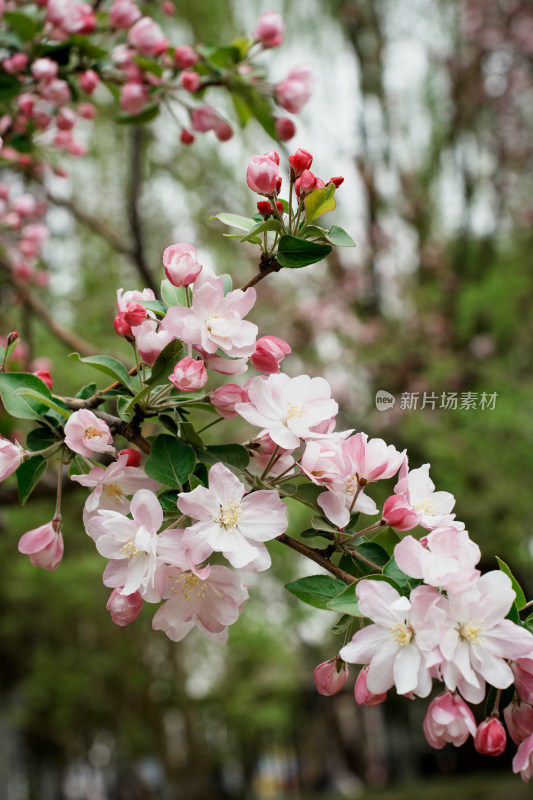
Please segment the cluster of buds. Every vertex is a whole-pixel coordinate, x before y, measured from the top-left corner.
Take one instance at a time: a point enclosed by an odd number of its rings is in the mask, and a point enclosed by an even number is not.
[[[48,273],[42,270],[36,270],[36,264],[40,255],[41,249],[48,237],[49,231],[43,219],[47,209],[46,203],[37,200],[33,194],[25,193],[13,197],[7,184],[0,183],[0,239],[5,257],[16,278],[26,281],[32,281],[38,285],[48,285]]]

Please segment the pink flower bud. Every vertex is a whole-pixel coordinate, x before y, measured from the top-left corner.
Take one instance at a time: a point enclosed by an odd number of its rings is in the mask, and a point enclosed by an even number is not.
[[[118,457],[127,456],[126,466],[131,467],[139,467],[141,462],[141,453],[137,450],[133,448],[125,448],[118,453]]]
[[[180,136],[180,140],[183,144],[187,145],[191,145],[194,142],[195,138],[193,134],[184,128],[181,132]]]
[[[254,155],[250,161],[247,169],[246,178],[249,188],[253,191],[260,194],[269,195],[275,191],[279,177],[279,170],[278,163],[272,157],[272,153],[266,153],[262,155]]]
[[[143,603],[143,599],[141,595],[138,591],[128,595],[123,595],[120,588],[115,588],[112,592],[106,605],[107,610],[110,612],[112,620],[116,625],[125,626],[131,623],[138,617],[141,612]]]
[[[23,53],[16,53],[12,56],[4,59],[2,62],[3,69],[10,74],[15,74],[24,70],[27,66],[29,60],[27,55]]]
[[[267,11],[261,15],[255,28],[252,34],[255,40],[259,41],[266,48],[271,48],[279,46],[283,42],[284,24],[283,19],[278,13],[271,11]]]
[[[29,93],[21,93],[17,99],[17,106],[23,115],[29,116],[32,114],[33,108],[38,99],[36,96]]]
[[[142,304],[132,301],[131,301],[126,304],[125,310],[123,314],[123,318],[126,324],[132,327],[141,325],[147,317],[147,313],[146,309]]]
[[[533,734],[521,743],[513,760],[512,765],[513,771],[516,775],[520,771],[523,782],[527,782],[533,778]]]
[[[63,107],[58,113],[56,119],[56,124],[59,130],[67,131],[73,128],[77,120],[77,116],[75,112],[71,109],[67,107]]]
[[[506,748],[507,740],[505,729],[497,717],[492,716],[483,721],[478,727],[474,740],[474,746],[477,752],[482,754],[496,757],[502,754]]]
[[[190,92],[196,92],[201,87],[202,81],[200,76],[197,72],[185,70],[181,73],[180,80],[183,88]]]
[[[278,84],[275,88],[274,96],[280,106],[291,113],[299,113],[311,96],[311,73],[308,68],[301,66],[290,71],[286,79]]]
[[[65,105],[71,98],[71,93],[70,88],[67,82],[59,78],[55,78],[41,86],[41,94],[44,99],[57,106]]]
[[[143,17],[134,24],[128,35],[128,43],[144,55],[148,57],[158,57],[168,49],[169,44],[158,24],[148,17]]]
[[[269,218],[272,215],[273,211],[272,207],[269,201],[257,201],[257,208],[258,212],[262,215],[265,220]]]
[[[170,0],[163,0],[161,6],[163,13],[167,16],[174,16],[176,12],[175,4]]]
[[[319,693],[326,696],[330,696],[336,694],[343,688],[348,676],[348,668],[345,662],[338,658],[334,658],[318,665],[313,672],[313,676],[314,682]]]
[[[442,749],[446,743],[451,743],[457,747],[462,746],[470,735],[474,736],[476,732],[476,724],[472,711],[462,698],[458,695],[445,692],[437,697],[429,704],[423,724],[424,734],[429,744],[436,749]]]
[[[187,45],[182,45],[184,46],[177,47],[174,52],[174,60],[177,67],[181,69],[186,69],[195,65],[198,61],[199,57],[191,46]]]
[[[110,13],[109,21],[111,26],[115,28],[124,29],[131,28],[143,15],[133,0],[114,0]]]
[[[304,170],[299,178],[295,181],[295,190],[297,197],[305,197],[313,191],[324,187],[324,181],[316,176],[309,170]]]
[[[291,167],[291,176],[297,178],[301,176],[304,171],[310,170],[313,160],[313,156],[306,150],[299,148],[294,154],[290,155],[288,159]]]
[[[94,119],[97,113],[97,109],[91,103],[87,102],[83,102],[78,105],[77,111],[80,117],[90,120]]]
[[[285,213],[285,209],[282,202],[278,200],[276,200],[275,204],[278,211],[280,215],[283,215]]]
[[[88,69],[80,75],[79,79],[79,83],[80,87],[85,94],[91,95],[95,90],[100,83],[100,79],[97,73],[93,69]]]
[[[2,481],[15,472],[22,462],[24,454],[24,450],[18,445],[11,442],[0,435],[0,481]]]
[[[182,391],[195,391],[203,387],[207,383],[208,377],[206,369],[203,361],[194,359],[187,356],[176,364],[174,368],[173,374],[169,376],[170,382],[177,388]]]
[[[296,127],[293,121],[286,117],[278,117],[274,119],[275,124],[276,134],[280,141],[287,141],[293,138],[296,133]]]
[[[163,262],[166,276],[170,283],[180,287],[187,286],[194,282],[196,278],[202,270],[202,266],[198,261],[197,253],[195,249],[192,245],[184,243],[180,243],[169,246],[165,250],[163,256]]]
[[[134,83],[127,83],[122,87],[120,95],[120,105],[123,111],[130,114],[136,114],[140,113],[146,104],[149,96],[147,88],[142,84],[136,82]]]
[[[339,176],[337,177],[331,177],[329,183],[333,184],[337,189],[341,186],[344,181],[344,177]]]
[[[31,563],[35,566],[40,566],[48,570],[53,570],[58,567],[62,559],[64,547],[63,540],[56,521],[53,521],[37,528],[29,531],[24,534],[19,541],[18,548],[19,552],[30,556]]]
[[[257,340],[256,349],[250,358],[252,365],[261,372],[271,374],[280,372],[279,365],[286,355],[290,353],[291,349],[287,342],[275,336],[267,335]]]
[[[533,730],[533,707],[526,703],[515,703],[513,702],[506,707],[504,711],[504,718],[510,736],[515,744],[519,744],[530,736]]]
[[[218,140],[222,142],[230,140],[233,136],[233,130],[230,124],[224,120],[219,120],[215,126],[215,134]]]
[[[25,193],[19,196],[13,201],[12,210],[22,217],[30,216],[35,214],[37,205],[35,197],[29,193]]]
[[[49,81],[56,77],[58,73],[58,63],[48,58],[39,58],[34,61],[31,67],[32,74],[35,79],[41,81]]]
[[[212,392],[209,396],[212,404],[220,415],[226,419],[234,418],[238,415],[235,409],[235,404],[249,401],[249,395],[245,388],[235,384],[227,384],[224,386],[220,387]]]
[[[211,106],[202,106],[202,107],[195,109],[191,112],[191,123],[194,130],[198,132],[206,132],[212,130],[215,126],[219,119],[217,111]]]
[[[115,317],[114,322],[114,326],[116,333],[124,338],[128,341],[133,342],[134,338],[131,326],[126,323],[124,318],[124,314],[121,312]]]
[[[409,504],[404,494],[390,496],[385,502],[382,515],[382,519],[385,524],[397,530],[404,531],[410,530],[418,525],[419,519],[419,515],[411,505]]]
[[[51,375],[49,371],[45,369],[41,369],[34,372],[33,374],[40,378],[51,391],[53,384],[53,380]]]
[[[354,698],[357,705],[374,706],[380,704],[386,700],[387,694],[386,692],[379,694],[374,694],[367,688],[366,676],[369,668],[367,664],[359,673],[356,680],[354,688]]]
[[[523,657],[515,660],[509,663],[514,675],[514,682],[516,690],[521,700],[533,705],[533,658],[527,657]]]

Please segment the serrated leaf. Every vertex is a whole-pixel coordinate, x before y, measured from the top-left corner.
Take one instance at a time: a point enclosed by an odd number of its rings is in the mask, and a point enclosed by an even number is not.
[[[0,373],[0,396],[8,414],[18,419],[39,419],[44,416],[48,408],[48,402],[52,400],[51,392],[41,379],[34,375],[27,373],[16,373]],[[32,397],[21,395],[19,391],[24,389],[32,391]]]
[[[247,235],[243,236],[240,240],[241,242],[250,241],[259,234],[268,231],[274,231],[278,232],[281,231],[281,222],[276,219],[270,219],[260,223],[256,225],[249,231]]]
[[[311,192],[306,196],[304,201],[306,222],[310,222],[326,213],[332,211],[336,208],[335,193],[335,187],[333,183],[329,185],[315,190]]]
[[[162,493],[158,495],[158,500],[164,510],[171,511],[177,511],[177,504],[178,490],[170,490]]]
[[[224,444],[222,445],[213,445],[197,450],[199,460],[211,466],[216,463],[221,462],[240,470],[246,469],[249,463],[249,454],[244,446],[237,444]]]
[[[145,470],[148,476],[167,486],[180,489],[194,469],[196,462],[196,456],[193,448],[179,438],[164,434],[159,434],[152,443],[151,452],[145,463]]]
[[[29,432],[26,438],[26,448],[33,451],[44,449],[60,441],[48,427],[38,427]]]
[[[339,533],[338,528],[331,523],[320,516],[316,515],[311,519],[311,524],[312,528],[318,531],[323,531],[330,532],[334,534]]]
[[[355,590],[356,588],[356,581],[354,583],[344,588],[342,592],[330,600],[328,604],[328,608],[339,613],[357,617],[364,617],[359,608]]]
[[[126,387],[134,396],[139,390],[139,382],[134,377],[129,375],[128,371],[124,365],[119,361],[112,357],[104,355],[91,356],[82,358],[78,353],[72,353],[68,356],[95,369],[108,375]]]
[[[147,381],[148,386],[152,387],[159,384],[168,382],[169,377],[173,372],[174,367],[185,355],[185,351],[180,340],[176,339],[168,343],[159,354],[152,368],[150,377]]]
[[[236,228],[248,232],[254,227],[256,223],[253,219],[230,213],[223,212],[223,213],[209,217],[209,222],[217,219],[227,226]]]
[[[285,588],[294,596],[298,599],[316,608],[324,610],[329,610],[328,603],[345,589],[345,584],[341,581],[329,575],[316,575],[302,578],[285,585]]]
[[[147,124],[157,117],[159,113],[160,107],[159,103],[148,103],[139,114],[134,115],[123,112],[117,114],[116,121],[118,124],[125,125],[143,125]]]
[[[46,470],[47,464],[47,460],[41,456],[34,456],[21,463],[16,472],[19,500],[23,506],[33,490],[38,483],[42,475]]]
[[[288,234],[281,237],[276,255],[277,260],[281,266],[289,268],[300,268],[321,261],[331,252],[332,247],[329,245],[320,244]]]
[[[87,399],[93,396],[96,392],[96,383],[91,383],[82,387],[77,393],[74,397],[81,399]]]
[[[513,590],[515,591],[516,597],[516,605],[519,611],[526,605],[526,599],[523,591],[520,585],[512,573],[508,565],[500,558],[497,555],[496,557],[500,570],[506,574],[511,580]]]
[[[352,238],[345,230],[338,226],[332,226],[326,234],[327,239],[332,245],[343,247],[354,247],[357,245]]]

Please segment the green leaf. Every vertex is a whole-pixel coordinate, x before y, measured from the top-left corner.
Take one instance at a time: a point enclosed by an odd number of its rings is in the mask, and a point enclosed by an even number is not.
[[[116,406],[120,408],[120,414],[123,418],[127,418],[131,419],[134,415],[136,405],[140,405],[150,393],[153,388],[150,386],[145,386],[139,393],[132,398],[120,397]]]
[[[351,551],[355,557],[360,556],[364,559],[368,559],[379,567],[382,567],[390,561],[390,556],[384,548],[375,542],[364,542]]]
[[[31,389],[21,388],[14,393],[15,398],[20,396],[34,400],[45,405],[50,409],[56,412],[61,418],[68,419],[71,413],[67,408],[59,404],[52,399],[45,396],[39,391],[35,391]]]
[[[233,290],[233,281],[232,276],[228,273],[224,273],[218,276],[223,282],[224,290],[224,296]]]
[[[250,109],[244,100],[237,94],[234,91],[231,95],[239,123],[242,129],[244,128],[249,120],[253,117],[253,115]]]
[[[330,541],[334,541],[334,534],[330,532],[318,530],[313,528],[309,528],[299,533],[300,537],[305,539],[314,538],[320,537]],[[284,492],[282,496],[286,496]]]
[[[132,419],[132,411],[128,408],[130,404],[130,398],[124,396],[120,396],[117,400],[117,413],[120,418],[128,422]]]
[[[33,490],[38,483],[47,466],[47,460],[41,456],[34,456],[23,462],[16,471],[19,499],[21,504],[24,505]]]
[[[421,581],[415,581],[414,579],[408,578],[398,566],[394,558],[391,558],[389,562],[384,567],[383,572],[383,576],[391,578],[400,590],[401,594],[407,594]]]
[[[197,451],[199,460],[209,465],[221,462],[240,470],[246,469],[249,463],[249,456],[246,448],[238,444],[224,444],[220,445],[211,445]]]
[[[285,585],[285,588],[294,596],[298,599],[318,609],[329,610],[329,602],[345,589],[345,584],[341,581],[328,575],[316,575],[302,578]]]
[[[243,83],[239,83],[235,82],[232,87],[233,93],[238,95],[248,109],[250,113],[260,124],[271,138],[277,141],[279,140],[276,129],[273,117],[273,110],[271,104],[267,100],[251,87]]]
[[[306,196],[304,201],[306,222],[310,222],[326,213],[333,211],[336,207],[336,202],[334,197],[335,191],[334,183],[329,185],[315,190]]]
[[[510,609],[506,616],[506,618],[519,625],[520,621],[519,610],[518,610],[516,602],[513,602]]]
[[[533,633],[533,614],[532,614],[527,617],[523,623],[526,628],[532,633]]]
[[[212,45],[208,45],[203,47],[202,48],[202,53],[210,65],[214,67],[217,72],[221,69],[231,69],[240,61],[240,51],[237,47],[229,46],[224,46],[216,47]]]
[[[41,450],[59,442],[58,439],[48,427],[38,427],[29,432],[26,438],[26,447],[30,450]]]
[[[26,373],[0,373],[0,396],[8,414],[19,419],[40,419],[47,411],[49,402],[52,398],[50,391],[41,379],[34,375]],[[20,390],[28,390],[32,392],[32,398],[19,394]]]
[[[74,34],[66,41],[69,43],[80,51],[89,58],[94,60],[101,59],[108,55],[108,51],[97,46],[88,38],[82,34]]]
[[[339,594],[328,602],[328,608],[339,613],[357,617],[364,617],[364,616],[359,609],[355,591],[356,587],[356,582],[348,586]]]
[[[354,241],[345,230],[338,226],[332,226],[326,234],[327,239],[332,245],[343,247],[355,247],[356,245]]]
[[[0,101],[6,101],[11,99],[18,95],[18,94],[21,89],[21,85],[17,78],[13,75],[4,72],[0,74]]]
[[[167,486],[180,489],[194,469],[196,461],[194,449],[180,439],[166,434],[161,434],[155,438],[152,444],[151,452],[145,463],[145,470],[148,476]]]
[[[133,115],[122,112],[117,115],[116,119],[117,123],[124,125],[128,124],[137,125],[143,125],[147,124],[157,117],[159,113],[160,107],[159,103],[148,103],[139,114]]]
[[[134,61],[144,72],[148,72],[157,76],[158,77],[162,77],[163,73],[163,67],[158,63],[150,59],[140,55],[132,56],[132,61]]]
[[[331,252],[332,248],[330,245],[319,244],[291,235],[285,235],[280,238],[276,258],[281,266],[289,268],[300,268],[321,261]]]
[[[380,545],[384,548],[389,555],[389,558],[393,556],[395,546],[400,542],[400,538],[397,532],[392,529],[387,527],[380,530],[376,536],[372,537],[372,541]]]
[[[7,22],[22,41],[29,41],[34,39],[41,26],[39,23],[25,14],[17,12],[5,12],[2,19]]]
[[[317,501],[318,496],[324,491],[323,487],[320,487],[310,482],[308,482],[298,485],[296,492],[292,494],[295,499],[318,512],[319,516],[322,512],[322,510],[318,504]]]
[[[227,226],[236,228],[247,232],[251,230],[256,224],[253,219],[230,213],[225,212],[220,214],[209,217],[209,222],[217,219]]]
[[[170,490],[162,493],[158,495],[158,499],[163,509],[169,511],[177,511],[177,503],[178,491],[174,490]]]
[[[93,396],[96,392],[96,383],[91,383],[82,387],[77,393],[74,397],[81,399],[87,399]]]
[[[204,483],[196,474],[192,474],[189,478],[189,483],[190,491],[192,491],[199,486],[207,486],[208,482],[207,480],[205,484]]]
[[[183,438],[195,448],[198,456],[200,450],[204,447],[204,443],[202,439],[197,432],[196,429],[192,423],[186,421],[182,421],[181,426]]]
[[[149,310],[155,313],[160,316],[165,316],[166,312],[167,314],[168,307],[166,304],[159,301],[154,300],[150,301],[144,300],[138,300],[139,303]]]
[[[301,234],[303,238],[308,239],[315,239],[319,238],[325,240],[327,232],[326,229],[313,225],[308,225],[303,229]]]
[[[503,711],[512,701],[515,694],[515,687],[513,683],[512,685],[501,691],[497,710],[495,706],[499,690],[494,687],[489,685],[485,701],[484,712],[484,717],[489,717],[496,709],[503,717]]]
[[[128,371],[124,365],[119,361],[112,357],[104,355],[91,356],[82,358],[78,353],[71,353],[69,357],[87,365],[91,366],[95,369],[108,375],[129,389],[132,394],[136,394],[139,389],[139,383],[137,379],[129,375]]]
[[[187,304],[185,287],[177,287],[170,283],[167,279],[163,279],[161,283],[161,295],[164,301],[169,307],[176,306],[186,306]]]
[[[331,523],[320,516],[317,515],[312,517],[311,524],[312,528],[318,531],[324,531],[334,533],[334,534],[339,532],[337,527],[336,527]]]
[[[176,339],[168,343],[159,354],[152,368],[150,377],[146,383],[151,387],[163,383],[167,383],[169,377],[172,373],[175,365],[186,355],[180,340]]]
[[[256,236],[260,233],[267,231],[281,231],[281,222],[276,219],[269,219],[260,223],[250,230],[247,235],[243,236],[240,240],[241,242],[250,241]]]
[[[513,590],[515,591],[516,597],[516,605],[519,611],[526,605],[526,599],[523,591],[520,585],[512,573],[508,565],[503,560],[496,556],[496,557],[500,570],[504,572],[511,580]]]

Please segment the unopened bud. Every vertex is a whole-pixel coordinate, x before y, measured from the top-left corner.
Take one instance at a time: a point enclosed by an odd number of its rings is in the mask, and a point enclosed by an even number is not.
[[[475,735],[474,742],[475,749],[482,754],[496,757],[502,754],[506,747],[507,739],[505,730],[502,724],[497,717],[493,716],[483,721],[478,727]]]
[[[17,331],[13,331],[7,334],[7,346],[8,346],[14,343],[18,338],[18,333]]]
[[[126,466],[131,467],[139,467],[141,460],[141,453],[137,450],[133,448],[125,448],[118,453],[118,456],[127,456]]]
[[[132,301],[131,301],[126,304],[125,310],[123,314],[123,318],[127,325],[134,327],[141,325],[147,317],[146,309],[142,304]]]

